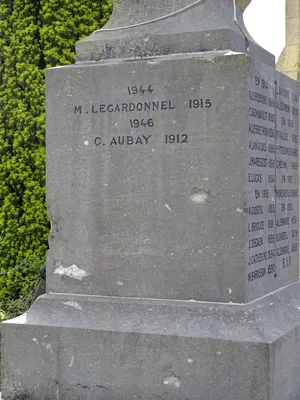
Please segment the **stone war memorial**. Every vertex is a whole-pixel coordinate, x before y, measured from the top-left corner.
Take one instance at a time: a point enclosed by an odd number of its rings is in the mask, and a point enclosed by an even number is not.
[[[300,400],[300,302],[298,232],[298,173],[299,83],[276,71],[274,57],[254,42],[244,26],[242,12],[250,1],[216,0],[116,0],[112,18],[104,28],[77,43],[77,61],[75,65],[47,70],[47,204],[52,226],[47,257],[47,294],[39,298],[26,314],[2,324],[2,396],[7,400]]]

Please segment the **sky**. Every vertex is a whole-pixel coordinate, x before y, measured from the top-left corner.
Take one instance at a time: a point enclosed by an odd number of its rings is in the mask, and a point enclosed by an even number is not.
[[[255,41],[272,53],[278,58],[282,51],[285,45],[285,0],[252,0],[252,2],[246,10],[244,14],[244,18],[247,29]]]

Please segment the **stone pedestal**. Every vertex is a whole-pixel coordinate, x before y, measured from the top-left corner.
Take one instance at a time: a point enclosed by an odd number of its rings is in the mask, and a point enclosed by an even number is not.
[[[192,40],[187,41],[187,52],[142,55],[141,59],[132,57],[127,34],[119,33],[118,43],[106,37],[116,32],[103,31],[78,44],[79,62],[73,66],[50,69],[47,74],[47,202],[52,225],[47,263],[47,294],[38,299],[26,314],[2,325],[3,399],[47,399],[155,400],[300,400],[300,287],[298,281],[298,165],[299,88],[297,83],[274,70],[270,56],[262,49],[237,52],[234,46],[224,49],[223,42],[214,50],[208,46],[206,52],[191,49]],[[210,0],[199,4],[192,12],[203,19],[229,24],[232,9],[227,2]],[[149,19],[160,14],[145,3],[124,2],[131,12]],[[185,13],[181,27],[171,19],[167,26],[183,31],[172,44],[179,50],[186,35]],[[123,58],[97,60],[104,38],[110,45],[110,55],[122,54]],[[123,15],[126,24],[126,12],[118,2],[110,27]],[[135,46],[148,36],[151,26],[147,27],[147,33],[137,32]],[[169,2],[158,2],[162,13],[171,13]],[[219,29],[214,24],[210,34],[215,38]],[[198,30],[194,28],[203,40],[208,35]],[[171,37],[161,36],[170,46]],[[175,5],[183,7],[189,3],[182,1]],[[239,43],[245,45],[246,32]]]
[[[69,400],[78,399],[125,400],[140,399],[151,400],[155,399],[174,400],[191,399],[220,400],[299,400],[300,351],[299,347],[300,301],[300,287],[297,283],[247,305],[205,303],[165,300],[104,298],[99,296],[81,296],[57,294],[49,294],[40,298],[26,315],[5,325],[4,332],[4,346],[2,353],[5,369],[3,384],[4,399],[60,399]]]

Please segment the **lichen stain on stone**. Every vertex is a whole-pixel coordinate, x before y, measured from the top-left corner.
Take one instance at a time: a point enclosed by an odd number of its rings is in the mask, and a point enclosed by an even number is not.
[[[172,375],[164,378],[162,383],[165,385],[171,386],[177,388],[179,388],[181,384],[181,379],[174,375]]]
[[[82,280],[91,274],[88,273],[84,270],[77,267],[78,266],[74,264],[69,267],[63,267],[61,262],[57,262],[56,265],[58,267],[54,270],[53,274],[57,274],[63,276],[67,276],[71,278],[79,280]]]
[[[54,354],[52,349],[52,345],[49,343],[43,343],[43,345],[42,343],[43,347],[45,347],[47,351],[51,352],[49,353],[53,355]]]
[[[70,368],[72,368],[74,364],[75,358],[74,354],[71,358],[69,365]]]
[[[190,194],[192,202],[196,204],[204,204],[208,202],[210,198],[214,198],[213,197],[211,194],[211,189],[207,190],[200,188],[194,187],[192,190],[191,194]]]
[[[68,302],[63,302],[63,304],[69,307],[72,307],[81,311],[82,311],[82,307],[75,301],[66,301]]]

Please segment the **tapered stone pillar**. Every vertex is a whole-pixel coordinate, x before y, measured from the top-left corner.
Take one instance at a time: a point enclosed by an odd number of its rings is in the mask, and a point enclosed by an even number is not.
[[[118,0],[109,24],[78,44],[76,65],[47,70],[47,201],[52,227],[47,258],[47,294],[39,298],[26,314],[2,325],[2,370],[4,399],[153,400],[300,400],[300,289],[298,281],[298,162],[299,88],[296,82],[274,70],[274,57],[255,43],[245,28],[239,3],[245,8],[246,3],[227,0],[139,0]]]
[[[293,79],[298,80],[300,79],[299,72],[300,44],[300,0],[286,0],[286,46],[283,51],[278,61],[277,65],[277,69]]]

